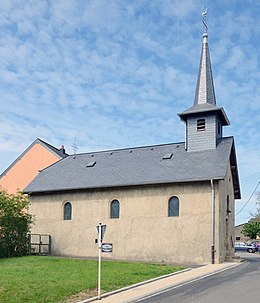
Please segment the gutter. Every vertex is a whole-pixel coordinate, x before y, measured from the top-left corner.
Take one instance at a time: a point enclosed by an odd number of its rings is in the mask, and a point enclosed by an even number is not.
[[[169,185],[179,183],[200,182],[208,182],[210,178],[204,178],[200,179],[190,178],[192,179],[168,181],[161,180],[163,181],[152,182],[146,181],[148,182],[122,184],[98,185],[94,185],[90,187],[86,187],[64,188],[48,189],[36,190],[31,190],[26,188],[30,185],[28,185],[23,191],[24,194],[34,195],[51,194],[63,192],[85,191],[94,190],[101,190],[114,189],[115,187],[126,188],[133,187],[152,186],[156,186]],[[224,180],[224,177],[220,176],[216,176],[214,180]]]

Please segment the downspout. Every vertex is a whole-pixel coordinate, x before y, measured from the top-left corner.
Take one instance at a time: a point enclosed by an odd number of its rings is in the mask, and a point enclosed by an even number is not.
[[[187,141],[187,136],[188,138],[187,134],[187,130],[188,126],[187,127],[187,123],[186,121],[185,132],[185,150],[187,151],[188,146]]]
[[[212,235],[211,252],[211,263],[214,264],[215,262],[215,194],[214,183],[213,179],[210,180],[211,184],[212,202]]]

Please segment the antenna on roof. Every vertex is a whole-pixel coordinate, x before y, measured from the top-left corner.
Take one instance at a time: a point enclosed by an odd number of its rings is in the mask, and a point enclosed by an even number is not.
[[[257,192],[256,195],[257,199],[256,197],[257,202],[256,200],[256,205],[259,205],[260,207],[260,192]]]
[[[74,137],[74,141],[72,145],[71,145],[73,149],[74,153],[75,156],[76,154],[76,153],[78,149],[78,147],[76,141],[76,137]]]
[[[207,14],[207,9],[208,8],[204,7],[204,11],[202,13],[202,20],[204,29],[204,33],[207,33],[207,28],[208,30],[206,18]]]

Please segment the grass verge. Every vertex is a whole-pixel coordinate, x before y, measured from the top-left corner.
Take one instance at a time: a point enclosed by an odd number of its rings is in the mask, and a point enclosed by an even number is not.
[[[86,296],[94,296],[97,285],[97,261],[49,257],[29,256],[27,257],[5,259],[0,259],[0,302],[3,303],[43,303],[74,302],[68,298],[74,297],[78,293],[82,293]],[[126,286],[183,269],[182,267],[143,263],[103,261],[102,264],[102,292],[108,292]]]

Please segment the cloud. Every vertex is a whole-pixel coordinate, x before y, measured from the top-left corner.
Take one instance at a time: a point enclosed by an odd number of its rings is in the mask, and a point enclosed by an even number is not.
[[[180,122],[177,113],[186,109],[193,104],[201,50],[202,34],[201,12],[204,6],[191,0],[181,1],[151,1],[145,0],[123,1],[89,0],[47,1],[3,0],[1,4],[0,19],[0,89],[1,99],[0,122],[0,148],[2,159],[0,169],[4,170],[16,157],[38,137],[58,147],[63,143],[69,152],[73,152],[71,146],[76,136],[81,152],[96,150],[184,141],[184,124]],[[240,168],[241,180],[252,172],[260,172],[258,151],[260,147],[259,138],[259,32],[258,3],[242,2],[238,5],[233,2],[219,1],[208,5],[209,43],[215,88],[218,105],[224,107],[232,124],[224,130],[226,135],[235,135]],[[241,181],[242,191],[247,194],[251,191],[247,181]]]

